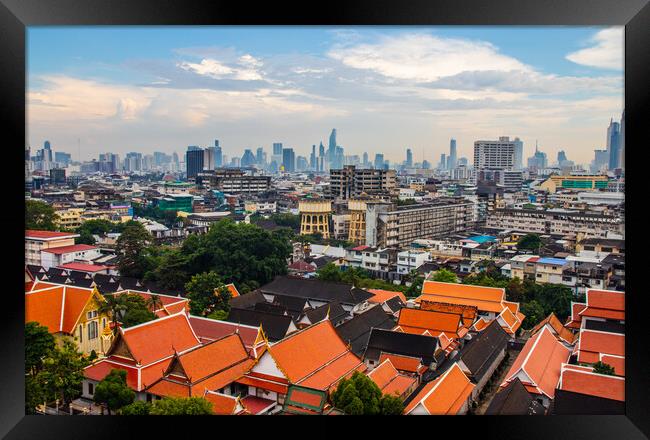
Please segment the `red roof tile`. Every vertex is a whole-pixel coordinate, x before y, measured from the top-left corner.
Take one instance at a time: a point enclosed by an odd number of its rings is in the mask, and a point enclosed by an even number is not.
[[[621,377],[598,374],[582,370],[563,368],[558,389],[609,399],[620,401],[625,401],[625,379]]]
[[[431,415],[455,415],[459,413],[465,403],[467,403],[475,386],[470,381],[460,368],[455,362],[447,371],[437,378],[426,385],[411,401],[404,410],[404,414],[409,414],[421,404],[425,412]]]
[[[38,240],[39,239],[43,240],[52,239],[71,238],[78,237],[79,234],[63,232],[46,231],[36,230],[25,230],[25,239],[34,239]]]
[[[53,253],[59,255],[68,253],[79,252],[96,249],[99,249],[94,246],[83,244],[77,244],[79,245],[74,245],[58,247],[43,249],[41,252]]]

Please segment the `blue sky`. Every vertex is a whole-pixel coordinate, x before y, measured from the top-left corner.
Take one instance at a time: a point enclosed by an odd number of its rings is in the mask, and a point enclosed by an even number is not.
[[[77,139],[81,139],[83,160],[105,151],[184,151],[187,145],[206,145],[219,138],[227,156],[240,155],[245,148],[269,147],[278,141],[295,148],[298,154],[307,155],[311,145],[325,140],[335,126],[347,154],[383,151],[390,160],[403,161],[405,148],[413,148],[416,160],[427,159],[435,163],[453,136],[458,140],[459,154],[470,157],[474,140],[509,135],[524,140],[527,155],[534,149],[535,140],[553,159],[560,148],[572,159],[585,164],[592,159],[594,148],[603,148],[609,118],[620,118],[623,103],[622,28],[574,27],[397,27],[110,27],[32,27],[28,29],[28,137],[30,145],[38,148],[48,138],[55,149],[76,153]]]

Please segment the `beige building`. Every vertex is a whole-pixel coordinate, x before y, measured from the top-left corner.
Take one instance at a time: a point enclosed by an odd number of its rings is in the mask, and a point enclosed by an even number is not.
[[[554,193],[559,189],[570,189],[584,191],[592,191],[602,189],[607,189],[608,185],[608,177],[605,175],[553,175],[539,185],[540,190],[545,190],[550,193]]]
[[[360,245],[365,244],[366,226],[366,212],[367,206],[365,201],[359,200],[349,200],[348,204],[348,208],[350,212],[350,220],[348,241],[354,242],[355,244]]]
[[[299,210],[301,217],[300,235],[304,235],[318,233],[322,234],[323,238],[330,238],[329,220],[332,210],[332,206],[331,201],[314,199],[316,200],[303,200],[299,201]]]
[[[330,170],[330,180],[329,193],[330,197],[338,199],[349,199],[358,197],[363,194],[392,194],[396,189],[396,170],[367,169],[358,169],[351,165],[340,169],[334,169]]]
[[[75,238],[80,236],[79,234],[49,231],[26,230],[25,235],[25,264],[30,265],[41,265],[41,250],[67,246],[71,246],[75,244]]]
[[[71,229],[75,229],[79,227],[83,222],[82,218],[83,208],[69,208],[65,209],[56,211],[58,218],[57,223],[60,228]]]

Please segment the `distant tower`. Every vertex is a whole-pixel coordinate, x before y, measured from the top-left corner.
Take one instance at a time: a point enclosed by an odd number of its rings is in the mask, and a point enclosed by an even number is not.
[[[450,171],[451,170],[455,168],[457,164],[457,153],[456,140],[452,138],[450,141],[450,150],[447,163],[447,167]]]
[[[407,149],[406,152],[406,162],[405,164],[407,168],[411,168],[413,165],[413,157],[411,149]]]
[[[609,169],[613,170],[619,167],[619,163],[620,135],[620,125],[618,122],[614,122],[612,117],[610,124],[607,131],[607,149],[609,156]]]
[[[625,168],[625,110],[623,110],[620,126],[620,140],[619,167],[624,170]]]

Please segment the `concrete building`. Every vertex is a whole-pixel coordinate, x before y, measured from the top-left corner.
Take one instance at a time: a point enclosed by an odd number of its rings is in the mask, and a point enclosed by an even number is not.
[[[53,248],[74,246],[74,239],[80,236],[79,234],[71,233],[32,230],[25,230],[25,264],[30,265],[41,265],[41,251]]]
[[[379,203],[367,204],[366,219],[366,244],[370,246],[389,247],[405,247],[415,240],[440,237],[445,235],[464,231],[472,226],[471,222],[473,206],[471,202],[461,198],[440,198],[433,202],[396,207],[389,203]]]
[[[354,165],[346,166],[341,169],[330,169],[330,181],[329,194],[331,198],[346,199],[359,197],[362,193],[371,194],[389,194],[396,189],[396,174],[395,170],[376,169],[357,169]]]
[[[265,192],[269,190],[271,185],[271,176],[262,176],[246,175],[243,171],[239,170],[220,169],[210,173],[200,173],[196,178],[197,185],[209,190],[218,190],[224,193],[231,194],[248,194]]]
[[[509,137],[505,136],[496,141],[480,140],[474,142],[474,167],[477,169],[495,169],[510,170],[514,168],[515,164],[515,141],[510,141]]]
[[[539,189],[554,193],[559,189],[571,189],[587,191],[593,191],[607,188],[609,179],[606,175],[552,175],[545,181],[539,185]]]
[[[348,209],[350,213],[349,235],[347,240],[356,244],[361,245],[365,244],[365,236],[366,224],[365,222],[367,205],[365,201],[361,200],[348,200]]]

